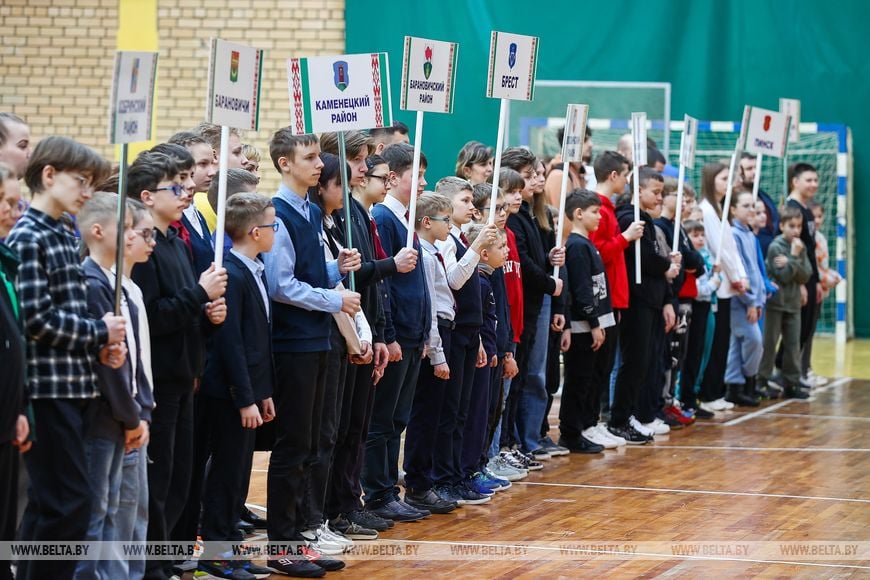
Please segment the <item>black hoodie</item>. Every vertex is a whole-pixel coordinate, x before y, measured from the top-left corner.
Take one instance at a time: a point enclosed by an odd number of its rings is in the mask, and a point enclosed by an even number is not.
[[[629,283],[630,307],[641,306],[657,309],[662,309],[665,304],[671,302],[671,287],[664,275],[670,267],[670,259],[659,255],[654,222],[650,215],[641,209],[640,218],[644,223],[644,231],[641,240],[641,284],[635,284],[635,243],[629,244],[625,251],[626,266]],[[616,216],[621,230],[625,231],[634,221],[634,206],[630,204],[625,204],[616,208]]]

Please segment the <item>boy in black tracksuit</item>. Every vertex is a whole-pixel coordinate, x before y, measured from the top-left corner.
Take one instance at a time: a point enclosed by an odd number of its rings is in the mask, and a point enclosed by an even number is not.
[[[661,174],[649,168],[640,168],[640,216],[645,225],[641,245],[641,284],[635,283],[635,250],[633,244],[625,250],[626,268],[629,279],[630,304],[623,319],[620,340],[622,364],[618,371],[610,422],[611,432],[630,440],[618,431],[630,427],[629,420],[633,414],[640,424],[650,424],[654,421],[661,392],[660,380],[647,381],[654,357],[663,347],[664,333],[673,327],[675,317],[673,308],[669,281],[680,270],[675,258],[669,259],[659,255],[653,219],[647,211],[655,211],[661,203],[661,195],[664,183]],[[634,207],[630,203],[617,207],[616,214],[620,228],[625,231],[634,221]]]
[[[574,190],[566,200],[565,213],[572,223],[572,231],[566,242],[566,264],[569,291],[571,344],[565,356],[565,377],[560,412],[560,445],[579,453],[599,453],[605,448],[584,435],[587,429],[594,429],[598,424],[601,395],[607,385],[609,357],[601,356],[600,350],[605,343],[605,329],[615,325],[603,262],[597,249],[589,239],[589,234],[599,228],[601,201],[597,194],[586,190]]]

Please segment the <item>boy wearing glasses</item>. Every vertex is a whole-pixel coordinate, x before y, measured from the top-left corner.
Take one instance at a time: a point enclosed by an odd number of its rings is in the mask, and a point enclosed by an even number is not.
[[[149,486],[149,513],[148,540],[167,541],[187,502],[193,462],[193,397],[196,384],[202,375],[205,361],[204,326],[221,324],[226,314],[225,301],[222,297],[226,288],[226,270],[212,265],[196,280],[187,249],[172,223],[180,219],[190,197],[179,180],[179,166],[175,160],[161,153],[143,152],[128,169],[127,192],[130,198],[139,200],[149,208],[155,227],[156,243],[150,260],[132,268],[132,279],[141,288],[151,330],[153,386],[156,407],[152,415],[148,478]],[[148,563],[148,575],[159,576],[161,568],[166,576],[171,576],[171,560],[153,560]]]
[[[27,384],[36,422],[39,426],[38,440],[23,457],[31,480],[28,504],[21,527],[21,539],[28,541],[84,541],[87,532],[91,507],[91,487],[88,479],[85,440],[89,412],[99,395],[94,368],[98,362],[93,353],[99,352],[99,361],[117,367],[123,364],[124,319],[110,312],[95,320],[88,313],[85,277],[81,267],[75,236],[60,221],[64,213],[75,215],[92,195],[92,182],[103,180],[109,173],[109,165],[92,150],[68,138],[47,136],[35,148],[24,173],[25,181],[33,195],[33,202],[12,230],[5,243],[19,255],[18,278],[18,311],[25,330],[27,358]],[[76,560],[20,561],[17,574],[21,578],[65,578],[74,576]]]
[[[239,193],[227,200],[226,229],[234,245],[226,257],[227,281],[226,298],[228,307],[226,320],[210,338],[203,385],[199,394],[202,416],[208,420],[204,430],[212,463],[204,481],[201,533],[207,549],[199,561],[199,570],[223,578],[253,578],[250,561],[225,559],[221,553],[230,547],[221,543],[240,542],[243,538],[237,526],[244,477],[250,474],[238,467],[248,463],[254,451],[255,429],[275,418],[275,408],[271,397],[275,379],[272,357],[271,334],[271,306],[265,275],[265,267],[258,255],[271,251],[279,224],[271,199],[256,193]]]

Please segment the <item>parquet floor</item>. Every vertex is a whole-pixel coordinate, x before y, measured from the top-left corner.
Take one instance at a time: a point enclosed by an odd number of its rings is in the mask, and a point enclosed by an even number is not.
[[[427,577],[431,578],[648,577],[748,577],[851,578],[870,577],[870,380],[837,379],[807,402],[774,402],[757,410],[728,412],[716,419],[658,437],[654,445],[624,448],[594,456],[572,455],[548,460],[544,469],[498,494],[490,504],[464,507],[449,515],[435,515],[421,522],[397,525],[375,542],[358,542],[356,552],[347,556],[348,568],[329,577],[362,578]],[[263,507],[268,456],[257,454],[249,502]],[[856,356],[849,370],[865,373],[869,362],[866,356]]]

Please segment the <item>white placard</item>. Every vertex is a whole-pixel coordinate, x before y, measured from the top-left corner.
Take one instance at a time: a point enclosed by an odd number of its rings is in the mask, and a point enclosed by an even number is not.
[[[634,165],[639,167],[647,165],[647,117],[645,112],[633,112],[631,120],[632,148]]]
[[[400,107],[405,110],[445,113],[452,113],[454,98],[454,87],[458,49],[458,44],[421,38],[406,36],[402,72],[402,88]]]
[[[243,45],[213,38],[211,46],[206,112],[206,120],[211,123],[241,129],[258,130],[258,124],[263,51]]]
[[[740,133],[744,136],[742,150],[751,153],[782,158],[785,154],[789,129],[788,116],[782,113],[756,107],[750,107],[745,129]]]
[[[111,144],[120,144],[147,141],[151,139],[152,121],[158,52],[117,51],[116,54],[109,117],[109,139]]]
[[[583,143],[585,138],[588,115],[588,105],[575,104],[569,104],[567,107],[562,154],[562,158],[564,162],[582,162]]]
[[[798,99],[780,98],[779,103],[779,112],[790,116],[790,125],[788,141],[790,143],[795,143],[800,141],[800,131],[799,127],[800,123],[800,100]]]
[[[515,100],[524,100],[529,101],[533,98],[537,59],[537,53],[539,41],[538,37],[492,31],[491,36],[487,89],[487,97]]]
[[[294,134],[317,133],[380,128],[392,125],[388,53],[371,53],[301,58],[295,58],[287,60],[291,120],[290,127]]]
[[[694,166],[698,125],[698,120],[688,115],[684,115],[684,136],[681,141],[680,162],[685,168],[693,168]]]

